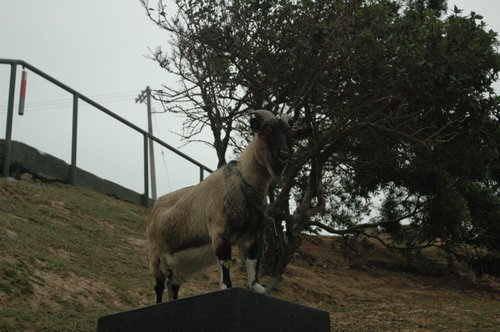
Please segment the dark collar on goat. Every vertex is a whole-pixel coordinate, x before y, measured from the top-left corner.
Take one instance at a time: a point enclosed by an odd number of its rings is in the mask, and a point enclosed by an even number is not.
[[[243,177],[241,173],[236,167],[238,165],[238,161],[233,160],[229,162],[226,166],[227,167],[229,171],[234,169],[237,173],[240,178],[240,187],[248,201],[251,205],[256,206],[260,206],[261,204],[262,203],[257,201],[257,192]]]
[[[266,213],[264,204],[259,200],[257,192],[243,177],[240,171],[235,167],[238,165],[238,161],[232,160],[225,166],[228,171],[233,171],[233,170],[237,173],[240,178],[240,187],[247,200],[248,204],[254,208],[258,212],[261,217],[261,222],[265,223],[266,222],[273,222],[274,220]]]

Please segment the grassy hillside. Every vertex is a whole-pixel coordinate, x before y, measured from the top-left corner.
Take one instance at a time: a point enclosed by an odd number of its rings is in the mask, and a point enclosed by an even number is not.
[[[49,184],[31,181],[17,181],[0,179],[0,331],[94,331],[98,316],[151,304],[153,300],[152,283],[147,273],[145,232],[148,210],[88,190],[55,183]],[[376,245],[358,246],[358,255],[344,255],[345,248],[339,239],[325,237],[308,237],[294,259],[274,296],[329,311],[332,322],[332,330],[350,331],[355,330],[500,330],[500,289],[498,281],[491,279],[474,280],[471,274],[464,270],[452,272],[429,252],[425,266],[417,268],[402,257]],[[181,288],[181,297],[217,290],[218,274],[215,266]],[[235,286],[245,286],[244,269],[234,263],[233,272]]]

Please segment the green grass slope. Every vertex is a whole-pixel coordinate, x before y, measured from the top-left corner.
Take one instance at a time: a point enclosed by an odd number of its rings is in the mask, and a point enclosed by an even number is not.
[[[61,184],[32,181],[17,181],[0,178],[0,331],[95,331],[99,316],[152,304],[153,298],[152,281],[147,272],[147,247],[145,232],[149,210],[84,189]],[[414,267],[399,255],[373,244],[359,250],[359,255],[343,255],[342,240],[330,237],[311,236],[306,238],[301,249],[289,266],[282,281],[273,296],[329,311],[333,331],[472,331],[500,331],[500,288],[497,280],[487,278],[477,281],[469,271],[453,272],[437,260],[428,259],[426,267]],[[218,271],[214,266],[181,287],[180,297],[218,290]],[[232,270],[234,286],[245,286],[245,271],[239,264],[233,264]]]
[[[144,235],[148,210],[80,188],[59,184],[48,184],[0,179],[0,330],[67,331],[86,331],[95,330],[97,319],[100,315],[145,304],[145,292],[149,287],[147,274],[146,253]]]

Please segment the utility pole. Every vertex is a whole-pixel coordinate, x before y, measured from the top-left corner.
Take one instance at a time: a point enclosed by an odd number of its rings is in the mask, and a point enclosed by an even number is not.
[[[151,90],[148,85],[145,90],[142,91],[136,99],[136,103],[143,103],[145,99],[146,101],[148,117],[148,132],[151,136],[153,135],[152,122],[151,97]],[[150,162],[151,184],[151,191],[152,199],[155,200],[157,199],[156,182],[155,163],[153,141],[150,137],[149,139],[149,152]]]

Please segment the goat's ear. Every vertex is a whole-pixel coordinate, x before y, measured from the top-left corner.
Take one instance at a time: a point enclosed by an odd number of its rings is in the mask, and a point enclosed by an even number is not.
[[[250,125],[252,132],[254,132],[255,133],[260,131],[261,125],[262,122],[260,118],[256,116],[252,116],[252,117],[250,120]]]
[[[298,141],[303,140],[309,137],[312,133],[312,128],[308,127],[303,127],[301,128],[293,128],[292,131],[292,136],[294,140]]]
[[[264,111],[255,111],[251,113],[250,114],[251,118],[250,119],[250,127],[252,130],[252,132],[256,133],[260,132],[262,128],[262,124],[264,121],[262,114],[260,114]]]
[[[250,122],[250,126],[253,132],[260,132],[262,129],[263,123],[266,121],[271,121],[275,119],[275,115],[271,112],[267,110],[258,110],[250,112],[251,117]]]

